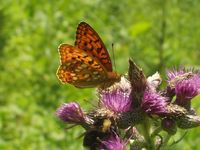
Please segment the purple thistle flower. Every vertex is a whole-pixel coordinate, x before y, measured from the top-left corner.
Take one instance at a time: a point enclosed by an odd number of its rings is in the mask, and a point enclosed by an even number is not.
[[[185,68],[181,68],[178,70],[174,70],[176,69],[170,70],[168,70],[167,73],[168,82],[169,82],[177,77],[182,75],[186,73],[190,73],[185,71],[187,70],[183,69]]]
[[[80,124],[86,122],[88,119],[86,115],[84,113],[79,104],[74,102],[69,102],[71,103],[67,103],[63,104],[57,109],[56,114],[62,121],[69,123]]]
[[[132,101],[130,96],[131,90],[131,88],[129,82],[124,78],[122,78],[120,83],[115,84],[114,86],[109,89],[100,91],[100,102],[101,106],[106,108],[114,112],[115,113],[120,113],[130,111],[132,107]]]
[[[143,99],[141,104],[141,108],[147,113],[151,114],[155,114],[160,115],[158,114],[163,114],[167,113],[166,107],[167,103],[167,98],[162,96],[158,93],[154,92],[156,91],[146,90],[144,93]]]
[[[177,97],[176,102],[177,104],[182,106],[187,104],[191,99],[200,93],[200,75],[197,70],[191,70],[193,69],[187,70],[183,68],[182,69],[170,71],[167,72],[168,80],[168,84],[167,91],[168,95],[172,95],[172,96],[176,95]]]
[[[190,69],[186,70],[185,68],[182,68],[178,70],[171,70],[173,71],[168,70],[167,73],[168,83],[171,88],[175,88],[173,87],[175,86],[177,82],[184,80],[190,80],[191,78],[196,81],[198,80],[199,88],[200,86],[200,82],[199,84],[200,79],[200,75],[198,70]]]
[[[110,133],[112,134],[108,136],[108,137],[101,141],[101,143],[99,147],[99,150],[124,150],[127,144],[127,142],[126,142],[121,139],[120,138],[116,133]]]
[[[177,97],[176,102],[177,104],[182,105],[183,105],[193,98],[197,95],[200,94],[200,76],[196,75],[186,80],[182,80],[177,82],[175,86],[175,93]]]
[[[130,96],[125,93],[121,92],[123,91],[117,90],[116,91],[108,92],[103,92],[101,102],[102,105],[108,109],[114,112],[115,113],[119,113],[126,112],[130,110],[132,105],[132,101],[130,100]]]
[[[194,75],[194,77],[192,78],[193,82],[195,82],[196,85],[198,89],[198,93],[200,93],[200,74],[198,74]]]

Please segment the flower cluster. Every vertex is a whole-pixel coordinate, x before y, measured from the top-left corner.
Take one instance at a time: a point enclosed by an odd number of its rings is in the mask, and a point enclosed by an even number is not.
[[[160,85],[162,80],[158,72],[147,78],[146,78],[142,70],[134,63],[130,59],[129,64],[129,70],[128,77],[122,76],[120,81],[106,88],[100,88],[97,90],[99,101],[95,109],[88,111],[83,110],[78,103],[74,102],[64,104],[58,109],[56,113],[59,118],[66,123],[70,124],[81,125],[86,131],[84,135],[83,145],[89,149],[98,150],[124,150],[130,141],[131,149],[140,149],[144,148],[148,149],[165,148],[167,141],[162,141],[162,139],[170,139],[157,136],[160,132],[166,132],[171,136],[177,133],[177,128],[188,129],[200,126],[200,118],[191,107],[191,100],[200,93],[200,73],[196,70],[187,70],[182,68],[178,70],[167,70],[167,87],[160,91]],[[137,126],[141,126],[138,131]],[[160,140],[161,142],[155,142]]]

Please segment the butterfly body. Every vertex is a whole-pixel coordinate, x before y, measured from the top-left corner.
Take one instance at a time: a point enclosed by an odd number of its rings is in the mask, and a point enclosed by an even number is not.
[[[60,79],[62,83],[69,83],[79,88],[95,87],[99,86],[100,87],[107,87],[120,80],[120,75],[115,72],[112,71],[112,66],[110,58],[106,49],[103,43],[97,33],[87,24],[83,22],[78,25],[77,32],[75,46],[67,45],[69,44],[62,44],[59,46],[59,50],[61,63],[60,67],[58,68],[57,75],[59,79]]]

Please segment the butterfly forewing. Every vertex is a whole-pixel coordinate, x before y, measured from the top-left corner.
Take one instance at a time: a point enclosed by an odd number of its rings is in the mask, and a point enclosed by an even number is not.
[[[64,83],[68,82],[68,83],[72,84],[77,87],[94,87],[100,84],[106,80],[107,78],[107,74],[105,69],[96,59],[86,52],[76,47],[66,44],[61,44],[59,48],[60,57],[61,61],[61,64],[57,72],[58,78]]]
[[[99,36],[91,26],[84,22],[81,22],[78,26],[76,34],[76,37],[75,46],[89,53],[95,58],[105,67],[108,72],[112,72],[112,65],[110,57],[108,53],[107,49],[106,49],[104,44]]]

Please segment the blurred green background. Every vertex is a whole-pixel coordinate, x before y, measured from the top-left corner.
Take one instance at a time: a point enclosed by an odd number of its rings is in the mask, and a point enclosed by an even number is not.
[[[59,57],[57,49],[58,45],[64,42],[70,44],[74,44],[77,24],[81,21],[89,23],[100,35],[106,45],[107,49],[111,50],[111,44],[114,43],[114,50],[116,65],[116,70],[121,73],[126,73],[128,68],[128,60],[131,56],[137,64],[142,67],[147,76],[152,74],[158,70],[163,76],[163,80],[166,81],[165,72],[166,68],[182,65],[187,66],[200,67],[200,0],[128,0],[124,1],[120,0],[51,0],[33,0],[29,1],[23,0],[0,0],[0,107],[0,149],[33,150],[39,149],[46,150],[65,149],[69,150],[78,149],[82,149],[82,138],[76,138],[84,132],[80,127],[76,127],[70,130],[65,130],[65,125],[56,118],[55,113],[56,109],[64,102],[77,101],[87,110],[93,106],[84,100],[93,101],[97,100],[94,89],[77,89],[70,85],[62,85],[57,78],[55,73],[59,64]],[[172,149],[193,150],[200,149],[200,130],[197,128],[189,131],[185,138]],[[194,108],[200,108],[199,97],[193,103]],[[180,131],[173,139],[175,140],[179,138],[183,135],[184,131]]]

